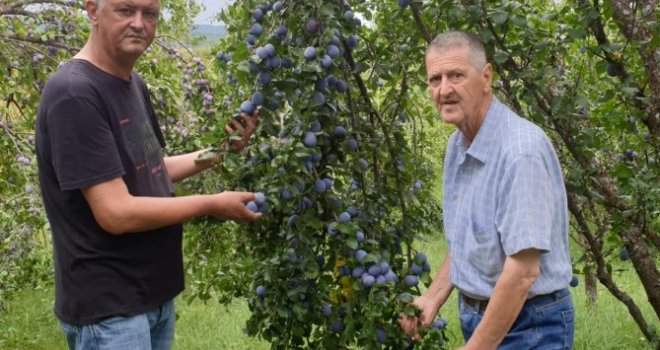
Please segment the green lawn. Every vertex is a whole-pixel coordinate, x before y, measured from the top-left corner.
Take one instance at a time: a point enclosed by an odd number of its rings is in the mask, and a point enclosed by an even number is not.
[[[244,300],[238,300],[226,307],[210,302],[206,304],[197,300],[189,305],[180,299],[176,305],[178,317],[175,339],[174,349],[268,349],[268,344],[245,335],[242,331],[245,321],[250,315]],[[66,349],[63,335],[51,310],[53,301],[53,292],[51,288],[24,289],[8,304],[7,310],[0,315],[0,349],[15,349],[19,350],[38,349],[49,350]],[[596,308],[591,309],[586,306],[582,282],[577,288],[572,289],[576,306],[576,336],[575,349],[586,350],[609,350],[652,349],[645,341],[623,305],[618,302],[602,287],[599,291],[599,300]],[[618,268],[627,269],[617,277],[617,281],[638,303],[649,323],[657,322],[649,304],[643,301],[645,295],[631,266],[620,262]],[[454,294],[442,310],[442,315],[450,321],[449,330],[453,337],[450,343],[454,349],[463,344],[458,321],[456,299]],[[442,237],[436,237],[417,244],[424,247],[434,267],[438,267],[446,249]]]
[[[245,321],[249,316],[249,311],[244,301],[238,300],[226,307],[211,302],[206,304],[200,301],[196,301],[189,305],[180,298],[176,305],[178,318],[173,349],[214,349],[251,350],[268,349],[268,344],[245,335],[242,331]],[[53,296],[52,288],[45,289],[26,289],[9,302],[7,312],[3,312],[0,316],[0,349],[23,350],[48,350],[67,349],[64,337],[52,312]]]

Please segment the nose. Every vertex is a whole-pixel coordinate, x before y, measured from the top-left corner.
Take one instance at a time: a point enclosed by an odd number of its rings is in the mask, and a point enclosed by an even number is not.
[[[453,87],[451,83],[448,78],[443,78],[438,86],[439,92],[442,97],[450,95],[453,91]]]
[[[132,29],[133,29],[138,32],[142,30],[144,27],[144,22],[145,20],[142,11],[136,11],[132,19],[130,24]]]

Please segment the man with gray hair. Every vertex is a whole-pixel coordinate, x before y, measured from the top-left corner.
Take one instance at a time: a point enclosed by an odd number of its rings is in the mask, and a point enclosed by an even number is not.
[[[221,159],[212,157],[198,158],[204,150],[171,157],[163,156],[164,140],[145,84],[133,68],[137,60],[153,41],[160,12],[158,0],[87,0],[85,5],[92,26],[87,43],[73,59],[65,63],[48,81],[43,91],[38,110],[36,130],[36,147],[40,182],[45,207],[52,230],[55,268],[55,313],[61,322],[70,349],[84,350],[129,350],[169,349],[174,337],[174,299],[184,288],[182,249],[182,221],[204,215],[241,222],[255,221],[261,215],[248,209],[245,204],[255,198],[254,193],[234,192],[173,197],[173,184],[210,167]],[[256,117],[242,116],[242,123],[232,117],[232,125],[225,128],[227,132],[237,131],[243,138],[222,146],[234,151],[244,148],[256,127]]]
[[[492,66],[487,62],[484,46],[476,35],[457,31],[441,34],[429,46],[426,53],[427,82],[437,111],[445,122],[456,125],[457,129],[450,138],[445,158],[443,180],[443,203],[444,229],[449,248],[443,263],[427,291],[412,303],[421,310],[419,318],[401,315],[400,324],[406,333],[417,338],[419,324],[429,326],[454,289],[458,290],[461,327],[465,341],[464,350],[513,349],[572,349],[574,328],[574,309],[568,285],[573,275],[568,248],[568,219],[566,195],[561,169],[551,142],[540,128],[520,117],[500,102],[492,93]]]

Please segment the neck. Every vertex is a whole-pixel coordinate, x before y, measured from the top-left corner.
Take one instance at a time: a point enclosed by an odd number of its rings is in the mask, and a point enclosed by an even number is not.
[[[465,138],[468,142],[468,144],[471,144],[477,135],[480,128],[484,121],[493,98],[493,94],[489,94],[483,98],[483,103],[479,107],[476,113],[477,117],[467,121],[464,125],[459,126],[458,128],[462,133]]]
[[[98,44],[99,41],[95,39],[94,33],[92,32],[86,44],[74,57],[75,58],[87,60],[92,64],[107,73],[129,82],[130,80],[131,73],[138,57],[133,58],[133,57],[128,58],[117,54]]]

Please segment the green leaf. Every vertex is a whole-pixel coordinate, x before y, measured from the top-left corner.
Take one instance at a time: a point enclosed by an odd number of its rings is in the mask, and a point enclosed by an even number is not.
[[[355,238],[350,238],[348,239],[347,239],[345,243],[346,243],[347,247],[348,247],[355,250],[356,249],[358,248],[358,244]]]
[[[493,55],[493,59],[496,63],[501,65],[502,64],[508,60],[509,56],[510,55],[506,52],[498,51]]]
[[[403,312],[405,315],[413,317],[417,316],[419,312],[419,310],[418,308],[411,304],[410,304],[406,306],[405,305]]]
[[[615,168],[614,173],[617,177],[622,178],[628,178],[633,176],[633,173],[631,169],[627,165],[619,163]]]
[[[507,20],[509,16],[509,14],[505,12],[499,11],[495,11],[491,13],[491,19],[493,20],[494,24],[499,26],[500,25],[504,24]]]
[[[370,69],[371,67],[367,64],[363,62],[358,62],[352,72],[355,74],[359,74],[364,72]]]

